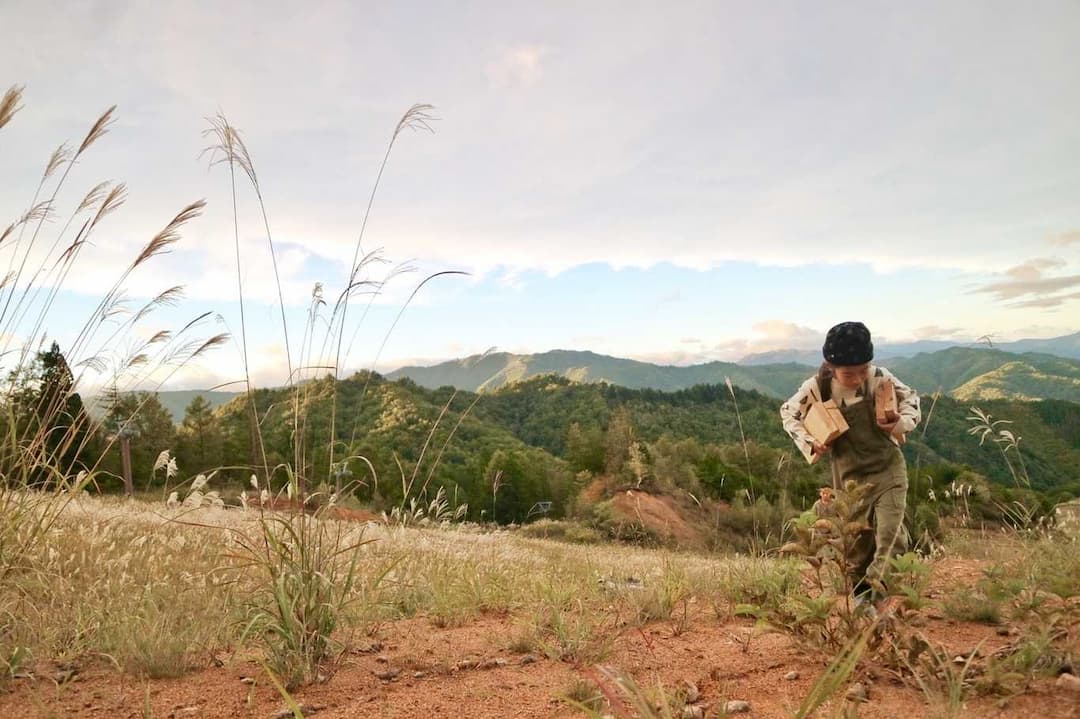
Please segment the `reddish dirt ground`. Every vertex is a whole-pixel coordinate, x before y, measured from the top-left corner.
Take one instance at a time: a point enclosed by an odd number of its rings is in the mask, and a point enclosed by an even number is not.
[[[537,655],[531,663],[506,648],[517,627],[511,616],[486,615],[459,627],[439,628],[421,617],[383,625],[376,635],[346,657],[328,680],[294,692],[309,717],[516,717],[529,718],[582,716],[557,697],[591,670]],[[711,613],[698,610],[681,634],[673,621],[655,622],[643,628],[622,628],[605,663],[629,671],[642,686],[653,687],[659,682],[672,691],[685,680],[695,683],[711,718],[726,700],[748,700],[753,718],[789,717],[825,666],[827,658],[808,651],[783,633],[757,633],[746,646],[749,621],[720,622]],[[38,666],[35,678],[15,680],[0,698],[0,717],[273,717],[286,706],[251,656],[224,658],[223,665],[171,680],[144,681],[117,673],[104,664],[83,664],[73,679],[59,687],[52,678],[59,668],[49,665]],[[1080,693],[1064,690],[1047,679],[1034,682],[1024,694],[1003,701],[1001,697],[969,698],[959,717],[1080,717]],[[865,718],[940,716],[919,691],[870,668],[855,676],[869,687],[869,702],[847,707]],[[960,623],[943,618],[939,610],[928,610],[912,621],[928,636],[945,644],[952,653],[963,654],[979,645],[986,656],[1010,640],[994,627]],[[952,582],[974,580],[979,574],[978,562],[946,560],[937,564],[933,594]],[[823,717],[840,716],[842,693],[816,714]],[[784,677],[794,670],[800,675],[792,681]]]

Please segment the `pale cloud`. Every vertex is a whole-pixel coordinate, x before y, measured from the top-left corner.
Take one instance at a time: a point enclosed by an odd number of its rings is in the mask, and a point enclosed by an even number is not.
[[[1016,303],[1012,306],[1018,308],[1054,308],[1073,300],[1080,300],[1080,291],[1032,299]],[[1080,284],[1080,276],[1079,278],[1072,284]]]
[[[677,290],[675,290],[661,295],[658,299],[658,304],[671,304],[679,302],[683,300],[683,296],[681,292]]]
[[[1080,243],[1080,230],[1073,230],[1053,236],[1048,240],[1049,244],[1059,246]]]
[[[485,73],[491,83],[500,88],[530,86],[538,82],[543,74],[543,60],[553,52],[550,48],[540,45],[522,44],[501,49],[497,58],[486,65]]]
[[[1048,271],[1060,269],[1068,265],[1063,260],[1050,258],[1034,258],[1009,269],[1004,273],[1007,278],[985,284],[973,291],[993,295],[1000,302],[1014,301],[1008,306],[1016,308],[1044,308],[1055,307],[1080,297],[1080,292],[1065,292],[1069,289],[1080,285],[1080,274],[1062,275],[1047,275]]]
[[[913,329],[912,333],[915,338],[920,340],[933,339],[954,339],[964,331],[960,328],[952,327],[945,327],[937,325],[927,325]]]
[[[774,319],[755,323],[752,328],[754,333],[750,343],[765,349],[808,349],[819,345],[824,333],[812,328],[798,325],[787,321]]]
[[[634,353],[628,355],[629,359],[665,366],[687,366],[710,361],[715,358],[706,353],[698,352],[690,352],[678,350],[669,351]]]
[[[711,359],[737,360],[750,355],[781,350],[810,350],[819,348],[824,335],[821,331],[784,320],[772,319],[755,323],[746,337],[728,338],[714,346],[710,355]]]

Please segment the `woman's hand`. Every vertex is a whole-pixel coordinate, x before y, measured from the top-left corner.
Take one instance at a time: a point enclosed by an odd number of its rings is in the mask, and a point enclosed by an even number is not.
[[[824,445],[818,442],[814,441],[812,445],[812,453],[819,456],[823,455],[829,452],[832,448],[828,445]]]
[[[890,435],[893,435],[900,418],[899,414],[893,411],[889,411],[884,418],[877,418],[877,424],[880,429]]]

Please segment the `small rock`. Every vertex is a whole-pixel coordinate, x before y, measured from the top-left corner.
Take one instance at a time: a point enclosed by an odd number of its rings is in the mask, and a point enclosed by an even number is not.
[[[469,669],[476,669],[479,665],[479,661],[472,659],[466,659],[458,662],[451,668],[455,671]]]
[[[326,708],[327,705],[302,703],[298,707],[302,715],[308,716]],[[271,719],[291,719],[294,715],[293,709],[285,708],[272,715]]]
[[[387,668],[373,671],[374,676],[379,679],[385,681],[389,681],[399,676],[400,670],[388,667]]]
[[[1010,635],[1010,630],[1008,626],[999,626],[996,630],[996,635],[1005,637]]]
[[[240,682],[244,684],[251,685],[255,684],[256,681],[255,678],[246,676],[240,678]]]
[[[380,655],[376,657],[375,661],[379,663],[385,664],[389,663],[389,658],[385,655]]]
[[[745,713],[750,711],[750,706],[749,702],[738,700],[726,701],[724,708],[725,713],[729,714],[738,713]]]
[[[864,684],[858,682],[850,686],[846,694],[846,698],[850,701],[859,702],[868,702],[869,698],[867,689]]]
[[[704,719],[704,708],[699,705],[686,705],[681,712],[682,719]]]
[[[1069,673],[1063,673],[1058,678],[1055,683],[1058,688],[1074,692],[1080,692],[1080,677]]]
[[[961,655],[958,655],[953,658],[953,664],[963,665],[967,662],[967,658]]]
[[[64,684],[72,680],[78,674],[78,670],[74,668],[65,668],[67,669],[62,669],[53,675],[53,680],[58,684]]]
[[[376,641],[363,646],[358,646],[353,649],[353,652],[359,654],[366,654],[375,653],[381,651],[384,645],[380,641]]]
[[[798,679],[800,675],[797,671],[789,671],[783,678],[788,681],[793,681]]]
[[[425,677],[426,673],[422,671],[415,671],[412,675],[414,679],[421,679]]]
[[[520,658],[519,663],[521,665],[525,665],[535,663],[539,660],[535,655],[531,654],[526,654]]]
[[[481,662],[478,666],[479,669],[491,669],[504,666],[508,663],[506,659],[502,658],[492,658]]]
[[[684,680],[683,685],[685,692],[685,702],[688,704],[695,704],[700,697],[700,693],[699,689],[695,683],[688,680]]]

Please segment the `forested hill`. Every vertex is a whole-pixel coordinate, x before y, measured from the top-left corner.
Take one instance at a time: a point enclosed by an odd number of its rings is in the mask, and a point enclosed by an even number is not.
[[[670,393],[649,390],[633,390],[616,386],[574,384],[562,378],[548,377],[517,384],[482,398],[474,410],[477,417],[506,428],[523,441],[563,457],[569,450],[566,439],[571,425],[594,429],[606,427],[614,408],[627,407],[637,436],[651,442],[665,436],[731,446],[740,442],[739,418],[748,441],[787,452],[791,442],[780,426],[777,400],[757,392],[736,390],[739,412],[726,386],[706,385]],[[1080,404],[1062,401],[1027,402],[1008,400],[991,400],[971,404],[943,396],[936,401],[927,396],[923,412],[930,417],[915,432],[904,449],[910,460],[930,464],[946,461],[964,464],[997,481],[1008,483],[1013,479],[995,444],[987,440],[981,447],[977,438],[969,434],[973,405],[1008,424],[1002,426],[1022,437],[1020,445],[1034,485],[1045,490],[1067,486],[1080,493]]]
[[[704,385],[674,392],[577,383],[556,375],[538,377],[481,395],[448,388],[426,389],[409,380],[389,381],[359,374],[338,384],[335,459],[348,458],[349,477],[365,482],[358,493],[362,499],[394,503],[411,483],[414,490],[427,482],[432,490],[442,485],[459,502],[469,501],[473,517],[482,509],[491,515],[493,477],[502,478],[494,511],[501,520],[522,519],[536,501],[553,500],[561,512],[581,488],[581,474],[626,474],[631,466],[641,475],[728,500],[748,486],[747,462],[740,439],[745,434],[756,491],[774,496],[782,485],[796,495],[810,497],[823,476],[824,467],[807,467],[780,427],[777,399],[735,387],[738,409],[726,385]],[[1061,401],[1027,402],[992,400],[977,405],[1019,436],[1024,464],[1035,488],[1056,498],[1080,492],[1080,405]],[[935,404],[926,400],[928,419],[904,449],[912,465],[940,475],[945,464],[965,465],[1000,485],[1016,484],[997,444],[969,435],[971,406],[944,396]],[[331,403],[329,379],[307,385],[301,398],[305,447],[305,473],[319,481],[332,477],[327,461]],[[291,401],[286,390],[259,390],[256,394],[269,466],[294,462]],[[209,431],[219,437],[220,460],[204,457],[211,467],[253,458],[244,396],[218,409]],[[354,459],[363,456],[378,472],[377,483],[366,463]]]

